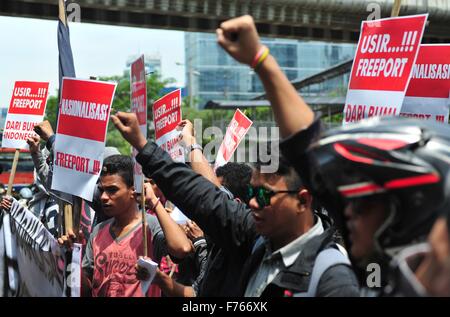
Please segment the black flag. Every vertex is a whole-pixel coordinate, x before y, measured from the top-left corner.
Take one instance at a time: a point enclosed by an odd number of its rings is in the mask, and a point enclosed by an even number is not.
[[[70,43],[70,36],[66,13],[65,12],[65,6],[63,0],[59,0],[60,10],[58,25],[58,38],[59,60],[59,85],[60,93],[61,95],[62,79],[64,77],[69,77],[76,78],[73,56]]]

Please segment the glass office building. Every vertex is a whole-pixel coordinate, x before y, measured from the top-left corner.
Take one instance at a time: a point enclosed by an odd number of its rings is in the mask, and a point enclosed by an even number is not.
[[[250,100],[263,92],[262,84],[255,73],[247,66],[241,65],[235,61],[218,46],[215,34],[201,33],[191,33],[185,32],[186,80],[188,91],[197,98],[199,107],[203,106],[208,100]],[[340,44],[282,39],[263,38],[262,42],[269,47],[271,53],[277,60],[283,70],[291,81],[301,79],[353,58],[356,47],[354,44]],[[303,93],[314,95],[336,95],[347,89],[348,81],[348,74],[321,84],[308,87]]]

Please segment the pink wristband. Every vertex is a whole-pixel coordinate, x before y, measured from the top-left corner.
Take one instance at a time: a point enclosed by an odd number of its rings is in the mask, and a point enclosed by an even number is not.
[[[254,68],[258,65],[258,62],[261,57],[267,49],[264,45],[258,52],[254,58],[253,63],[252,61],[251,68],[255,69]]]

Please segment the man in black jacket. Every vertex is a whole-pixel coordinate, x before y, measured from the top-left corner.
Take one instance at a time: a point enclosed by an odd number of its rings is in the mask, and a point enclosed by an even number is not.
[[[343,261],[327,266],[324,261],[317,265],[316,261],[323,250],[341,254],[333,238],[334,231],[319,217],[311,209],[312,197],[302,185],[298,176],[292,167],[279,156],[279,169],[269,174],[263,173],[263,168],[257,168],[252,176],[249,206],[232,200],[219,188],[181,163],[173,162],[168,154],[151,142],[147,142],[140,131],[135,115],[120,112],[111,119],[127,141],[140,152],[136,159],[143,167],[144,173],[155,181],[167,197],[183,210],[189,217],[196,221],[218,246],[234,255],[233,262],[235,268],[242,268],[243,272],[239,274],[237,270],[213,273],[227,275],[226,282],[232,290],[228,295],[241,296],[301,296],[305,294],[312,296],[358,296],[358,290],[356,278],[348,262]],[[298,95],[281,70],[273,57],[267,54],[267,49],[261,45],[252,17],[245,16],[222,23],[221,28],[217,30],[218,42],[238,61],[254,66],[264,85],[272,103],[290,104],[292,99]],[[310,115],[306,114],[305,126],[306,128],[314,116],[310,110]],[[265,236],[264,242],[255,245],[258,235]],[[315,267],[326,268],[323,273],[315,274]],[[285,113],[275,113],[275,116],[289,116],[289,111]],[[293,119],[292,127],[298,127],[298,120]],[[239,275],[241,279],[240,287],[236,287]],[[305,112],[309,109],[304,103]]]
[[[152,142],[147,142],[140,132],[136,116],[132,114],[119,112],[116,116],[112,116],[114,123],[126,140],[140,152],[136,159],[142,165],[145,174],[156,182],[165,195],[201,226],[216,244],[234,255],[234,263],[243,267],[241,285],[228,295],[241,296],[270,296],[299,295],[308,292],[311,276],[316,258],[321,250],[337,247],[333,237],[334,231],[324,219],[314,214],[311,208],[312,197],[301,185],[299,178],[291,166],[280,157],[279,170],[271,174],[263,174],[260,169],[255,170],[251,182],[253,191],[249,206],[229,199],[225,193],[206,179],[194,172],[184,164],[174,162],[167,153]],[[341,263],[331,267],[321,276],[315,296],[358,296],[357,280],[351,268],[346,264]],[[239,275],[227,275],[227,283],[236,285]],[[254,247],[258,233],[266,237],[265,242]],[[227,274],[230,272],[215,272],[219,274]]]

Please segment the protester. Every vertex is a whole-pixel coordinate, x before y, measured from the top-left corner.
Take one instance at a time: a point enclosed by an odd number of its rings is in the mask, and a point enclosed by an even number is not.
[[[448,163],[449,157],[447,150],[450,144],[450,128],[434,123],[413,120],[381,118],[329,132],[315,145],[307,153],[310,168],[302,174],[309,180],[311,188],[327,207],[335,213],[346,217],[353,258],[364,270],[369,263],[376,263],[381,266],[382,284],[376,295],[389,295],[399,292],[389,274],[392,270],[389,265],[393,257],[408,246],[424,241],[436,219],[445,209],[445,202],[449,194],[446,190],[449,167]],[[300,150],[292,144],[284,148],[286,152]]]
[[[450,297],[450,214],[450,210],[448,207],[446,214],[437,220],[433,227],[428,240],[430,248],[430,250],[424,254],[424,257],[417,269],[415,271],[415,275],[426,291],[425,295],[429,295],[443,297]]]
[[[156,215],[168,242],[175,241],[183,241],[184,248],[183,253],[168,255],[162,258],[155,283],[161,287],[164,295],[169,296],[191,297],[196,296],[200,282],[202,281],[207,261],[208,254],[206,241],[201,230],[190,222],[185,225],[178,225],[171,217],[167,209],[163,207],[166,200],[164,195],[154,181],[150,179],[144,183],[146,207]],[[170,267],[169,272],[164,271],[163,265],[168,265],[169,263],[177,268],[176,280],[172,278],[171,274],[174,267]],[[202,234],[194,239],[189,238],[188,233],[192,235]],[[171,255],[178,264],[172,262]],[[188,242],[188,237],[192,242]]]
[[[305,292],[310,279],[310,275],[301,275],[296,283],[292,283],[282,276],[302,270],[312,272],[315,257],[323,250],[336,247],[332,239],[335,230],[322,223],[322,219],[311,210],[312,197],[303,187],[296,174],[290,166],[281,164],[277,173],[263,175],[257,170],[251,179],[255,195],[250,202],[251,212],[246,205],[229,199],[227,195],[211,183],[182,164],[172,161],[169,155],[152,142],[147,142],[141,132],[135,114],[119,112],[111,119],[127,141],[140,152],[136,159],[143,167],[144,173],[156,182],[168,199],[172,201],[200,225],[216,244],[233,252],[236,263],[247,264],[243,269],[242,282],[238,291],[229,295],[266,296],[284,296],[286,290],[296,293]],[[343,261],[330,267],[319,280],[317,290],[311,295],[324,296],[349,296],[358,294],[355,277],[350,267]],[[267,244],[261,244],[258,249],[252,253],[258,233],[267,237]],[[227,283],[235,283],[237,276],[230,277]],[[274,264],[265,263],[269,259]]]
[[[185,233],[171,217],[162,204],[159,197],[157,197],[150,183],[144,183],[145,200],[147,205],[149,209],[153,211],[157,217],[159,223],[166,239],[168,249],[172,251],[171,255],[176,258],[181,260],[192,251],[191,244]]]
[[[216,168],[216,174],[220,183],[233,194],[233,197],[241,201],[246,201],[248,188],[251,179],[252,173],[252,169],[247,164],[230,162],[223,166]]]
[[[28,137],[27,142],[29,146],[30,152],[35,168],[35,182],[34,180],[35,189],[33,196],[29,203],[29,208],[35,216],[39,218],[46,228],[51,232],[54,237],[58,237],[61,230],[62,223],[59,213],[59,205],[54,196],[50,195],[50,190],[51,184],[49,180],[50,168],[52,164],[52,154],[46,147],[41,150],[40,145],[41,137],[38,135]],[[49,122],[45,121],[35,126],[35,131],[36,129],[48,144],[48,139],[53,135],[53,131]],[[49,148],[51,149],[50,143]]]
[[[83,272],[82,276],[83,288],[85,295],[118,297],[125,296],[144,296],[137,275],[136,265],[139,256],[144,256],[142,223],[141,214],[137,207],[133,179],[133,164],[130,157],[119,155],[114,155],[105,159],[99,182],[101,195],[102,207],[106,215],[112,218],[98,225],[94,228],[89,240],[83,260]],[[168,253],[177,253],[184,249],[182,245],[170,244],[169,250],[166,245],[166,240],[156,217],[148,215],[146,219],[148,234],[147,250],[148,254],[155,262],[159,262],[162,256]],[[57,241],[62,245],[70,247],[77,237],[71,231],[67,236],[63,236]],[[153,284],[145,295],[150,296],[160,296],[160,289]]]
[[[318,143],[317,150],[313,150],[309,156],[304,154],[309,145],[319,138],[321,131],[319,118],[315,118],[311,110],[297,93],[292,85],[287,84],[287,79],[279,72],[275,61],[269,55],[257,72],[264,85],[282,135],[286,139],[282,144],[283,152],[302,177],[307,188],[312,189],[314,194],[339,220],[343,219],[342,207],[347,206],[345,216],[350,218],[352,250],[353,257],[365,263],[376,253],[375,258],[380,259],[383,268],[395,252],[395,247],[400,248],[426,236],[442,205],[442,197],[436,200],[434,195],[448,191],[448,185],[440,184],[435,192],[429,191],[428,184],[416,183],[423,207],[415,208],[414,203],[420,205],[415,198],[409,198],[409,206],[406,198],[399,200],[405,205],[398,207],[394,202],[400,198],[401,187],[408,187],[407,182],[394,185],[392,196],[377,197],[370,201],[358,199],[343,200],[345,185],[349,185],[348,192],[352,193],[356,178],[375,183],[375,188],[369,188],[375,192],[387,182],[403,174],[388,173],[392,168],[387,162],[394,159],[389,156],[389,150],[398,150],[400,156],[402,146],[380,148],[386,151],[377,149],[377,144],[384,143],[391,145],[396,142],[381,142],[376,140],[369,144],[358,144],[349,135],[349,129],[345,128],[335,135],[323,140]],[[261,46],[252,20],[248,17],[239,18],[240,23],[227,25],[218,30],[219,43],[238,61],[251,65],[251,56],[246,55],[243,50],[239,50],[239,43],[245,39],[248,50]],[[441,157],[444,162],[438,163],[438,159],[424,160],[439,171],[441,180],[447,179],[448,152]],[[371,125],[377,126],[376,122],[366,125],[371,134],[364,134],[368,143],[389,126],[396,128],[397,122],[388,122],[372,129]],[[423,144],[424,139],[429,141],[428,133],[424,133],[422,139],[411,145],[412,149],[421,145],[425,148],[432,148]],[[409,125],[411,131],[418,131],[419,121]],[[436,129],[441,129],[432,123],[427,129],[433,135]],[[410,209],[418,211],[418,217],[411,217]],[[346,140],[342,142],[348,147],[340,148],[339,137]],[[408,156],[403,159],[409,164],[421,166],[416,162],[408,161]],[[446,131],[435,134],[448,137],[450,133]],[[388,289],[391,294],[396,293],[392,284]],[[243,30],[249,30],[244,37],[238,31]],[[398,131],[396,137],[400,139],[400,144],[406,141],[398,137],[402,134]],[[385,162],[374,164],[384,158],[379,155],[386,155]],[[373,155],[366,154],[371,144]],[[435,142],[446,142],[445,137]],[[365,210],[362,215],[358,210]],[[409,215],[402,216],[402,212]],[[385,269],[383,276],[387,276]],[[413,169],[410,173],[414,175]]]
[[[220,244],[216,244],[210,237],[206,236],[208,250],[208,257],[203,279],[199,280],[198,290],[196,290],[196,294],[201,297],[218,296],[229,296],[238,291],[239,284],[234,282],[235,276],[240,276],[245,259],[241,261],[237,261],[234,252],[231,252],[229,248],[223,248]],[[188,120],[182,120],[177,127],[180,132],[180,140],[185,149],[187,156],[186,160],[190,163],[192,170],[206,178],[228,196],[229,199],[234,199],[241,202],[246,201],[248,185],[250,185],[251,169],[248,167],[250,173],[245,175],[245,179],[241,179],[238,186],[226,181],[224,185],[216,175],[201,151],[201,146],[197,145],[193,124]],[[239,173],[239,175],[233,174],[236,170],[232,168],[223,169],[222,182],[224,177],[227,180],[235,179],[243,174]],[[240,209],[241,216],[245,217],[247,212],[246,209]],[[230,185],[231,192],[225,185]]]
[[[187,224],[182,226],[185,230],[187,236],[192,242],[193,252],[183,259],[181,263],[178,264],[179,270],[178,278],[175,280],[168,274],[159,269],[157,272],[154,283],[161,287],[163,294],[167,296],[186,297],[195,297],[199,292],[199,287],[203,280],[208,260],[208,255],[207,244],[202,230],[192,221],[188,221]]]

